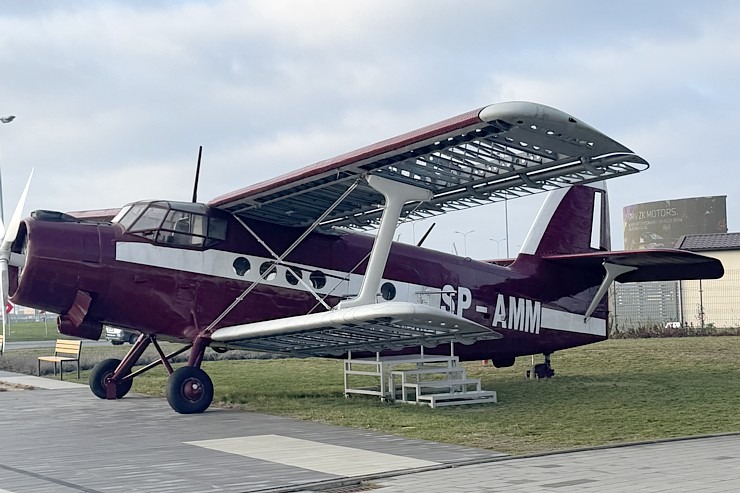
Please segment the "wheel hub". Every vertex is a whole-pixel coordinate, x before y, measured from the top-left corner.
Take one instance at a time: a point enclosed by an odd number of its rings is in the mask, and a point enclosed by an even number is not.
[[[202,398],[203,394],[203,387],[200,381],[193,379],[187,379],[183,387],[183,396],[190,401],[195,402]]]

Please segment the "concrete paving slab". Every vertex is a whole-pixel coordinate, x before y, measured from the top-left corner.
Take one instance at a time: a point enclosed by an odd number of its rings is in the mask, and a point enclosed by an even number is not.
[[[87,385],[83,385],[77,383],[47,378],[28,375],[24,375],[10,372],[0,371],[0,382],[4,382],[10,384],[30,386],[35,388],[52,390],[63,389],[72,389],[87,388]]]
[[[431,467],[439,465],[439,462],[427,461],[398,455],[358,449],[353,447],[326,444],[272,434],[211,440],[194,441],[185,443],[210,449],[244,456],[331,474],[350,477],[368,475],[401,470]]]
[[[174,413],[164,399],[133,394],[117,401],[99,400],[86,387],[73,389],[0,392],[0,487],[16,493],[47,491],[121,492],[248,492],[314,485],[323,482],[347,479],[345,467],[354,459],[348,454],[334,456],[336,470],[327,472],[267,459],[205,448],[187,442],[261,436],[271,434],[293,440],[320,444],[313,453],[322,454],[321,445],[348,448],[357,456],[393,456],[408,461],[402,470],[426,464],[458,464],[501,456],[496,452],[409,439],[377,433],[240,411],[213,408],[199,415],[181,415]]]
[[[55,492],[277,492],[364,491],[363,484],[380,493],[469,491],[546,492],[740,492],[740,434],[558,453],[531,457],[509,457],[493,452],[240,411],[212,408],[200,415],[177,415],[163,399],[137,395],[113,402],[94,398],[86,387],[78,385],[59,389],[0,392],[0,493]],[[0,381],[15,377],[0,371]]]
[[[634,492],[740,492],[740,434],[722,436],[654,443],[544,455],[536,457],[510,458],[494,462],[400,476],[376,481],[377,493],[447,492],[453,484],[463,491],[549,492],[597,492],[601,493]]]

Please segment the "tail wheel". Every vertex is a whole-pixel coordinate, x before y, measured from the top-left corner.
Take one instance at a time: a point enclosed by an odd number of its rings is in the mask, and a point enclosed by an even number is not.
[[[94,395],[102,399],[107,399],[106,387],[108,382],[121,362],[121,360],[112,358],[104,360],[95,365],[90,374],[89,381],[90,388]],[[130,390],[133,383],[133,379],[127,379],[117,382],[116,388],[116,398],[123,398]]]
[[[213,399],[213,385],[209,376],[200,368],[185,366],[174,371],[170,376],[167,385],[167,399],[172,409],[181,414],[189,414],[200,413],[206,410],[210,405]]]

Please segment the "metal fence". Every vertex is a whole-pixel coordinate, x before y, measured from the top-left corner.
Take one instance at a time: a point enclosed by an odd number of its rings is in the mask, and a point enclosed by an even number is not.
[[[730,270],[720,279],[714,280],[631,283],[625,284],[615,283],[610,290],[609,306],[610,310],[610,326],[612,331],[632,330],[652,326],[666,327],[727,328],[740,328],[740,270]]]

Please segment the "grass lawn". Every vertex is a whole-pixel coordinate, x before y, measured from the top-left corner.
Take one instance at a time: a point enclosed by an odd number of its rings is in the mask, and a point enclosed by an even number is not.
[[[574,447],[701,434],[740,431],[740,337],[707,337],[702,338],[617,340],[557,353],[552,359],[557,375],[551,380],[527,381],[522,378],[531,358],[520,358],[513,368],[497,369],[475,362],[466,364],[469,375],[482,379],[484,388],[498,391],[499,403],[434,409],[398,404],[384,404],[375,398],[356,396],[346,400],[343,395],[342,367],[339,361],[319,359],[205,362],[203,366],[215,382],[215,402],[248,410],[375,430],[412,437],[492,449],[512,453],[525,453]],[[135,391],[163,395],[166,378],[164,371],[149,373],[135,383]]]
[[[513,368],[498,369],[475,362],[466,364],[470,376],[482,379],[483,388],[498,391],[499,403],[434,409],[409,405],[381,403],[377,398],[358,396],[347,399],[343,396],[342,365],[340,361],[314,358],[204,362],[203,367],[215,382],[215,404],[253,411],[374,430],[411,437],[478,447],[518,454],[585,446],[702,434],[740,431],[740,337],[693,337],[689,338],[615,340],[556,353],[552,358],[557,377],[549,380],[527,381],[522,378],[531,358],[520,358]],[[134,391],[164,396],[166,373],[160,366],[135,380]],[[125,348],[105,348],[106,357]],[[88,358],[100,348],[88,348]]]
[[[46,322],[42,321],[38,322],[12,322],[6,329],[6,336],[8,342],[25,341],[51,340],[60,339],[74,339],[74,338],[60,334],[57,329],[56,322],[56,317],[50,316]]]

